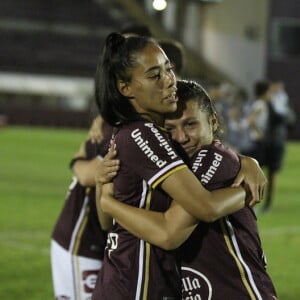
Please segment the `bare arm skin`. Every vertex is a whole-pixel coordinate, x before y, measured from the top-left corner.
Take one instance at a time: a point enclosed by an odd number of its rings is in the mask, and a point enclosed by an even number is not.
[[[113,143],[108,153],[101,162],[97,168],[95,175],[94,180],[96,184],[96,205],[98,217],[100,223],[103,230],[107,231],[110,230],[113,225],[113,218],[107,213],[105,213],[100,204],[101,197],[103,188],[103,183],[108,183],[110,183],[116,175],[119,168],[119,160],[113,159],[116,155],[115,145]],[[113,188],[107,189],[107,193],[108,197],[113,195]],[[113,199],[119,203],[122,202]],[[108,184],[105,185],[109,187]]]
[[[95,186],[95,176],[97,168],[101,165],[101,159],[98,157],[93,158],[95,159],[89,160],[79,160],[74,163],[73,168],[73,172],[74,174],[77,178],[79,182],[82,186]]]
[[[104,231],[108,231],[112,228],[113,224],[113,218],[108,214],[103,211],[100,204],[100,201],[96,201],[96,205],[98,217],[101,227]],[[97,183],[96,181],[96,199],[100,199],[101,197],[103,184],[98,181]],[[107,183],[106,185],[108,185]],[[116,199],[115,201],[117,201]]]
[[[179,205],[173,201],[171,206],[165,213],[146,210],[125,204],[117,200],[112,196],[113,190],[113,184],[108,183],[103,185],[101,200],[101,206],[105,211],[109,211],[120,225],[139,238],[147,241],[152,244],[160,247],[166,250],[174,249],[180,246],[189,236],[197,225],[198,221],[189,214]],[[100,203],[99,198],[97,198],[97,206]]]
[[[168,194],[188,212],[197,219],[207,222],[212,222],[224,216],[232,213],[244,207],[246,194],[244,189],[241,187],[220,189],[210,192],[204,188],[196,177],[189,169],[185,168],[166,178],[161,185],[164,190]]]
[[[91,140],[92,143],[100,143],[103,137],[103,134],[101,129],[103,124],[103,120],[101,116],[99,114],[93,121],[88,133],[88,139]]]
[[[94,159],[88,160],[77,160],[74,164],[72,169],[74,174],[77,178],[79,182],[82,186],[95,186],[95,178],[96,170],[100,164],[100,157],[95,157]],[[94,143],[100,143],[103,137],[102,128],[103,119],[98,115],[93,121],[88,133],[88,140],[90,140]],[[73,158],[86,158],[85,147],[85,142],[81,144],[81,145],[78,151]]]

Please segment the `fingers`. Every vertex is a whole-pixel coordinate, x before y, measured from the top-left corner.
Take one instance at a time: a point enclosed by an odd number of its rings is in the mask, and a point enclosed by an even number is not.
[[[104,172],[109,180],[107,181],[111,181],[116,175],[118,171],[120,166],[120,161],[117,159],[113,159],[116,157],[117,153],[115,144],[112,142],[109,149],[108,153],[105,156],[103,160],[103,166]]]
[[[232,185],[230,186],[234,187],[237,187],[241,185],[244,180],[244,176],[239,173],[235,179]]]
[[[116,157],[117,153],[115,144],[113,143],[111,143],[108,151],[104,158],[104,161],[108,161],[114,159],[112,158]]]
[[[118,173],[120,163],[119,160],[111,160],[107,161],[104,161],[103,164],[103,170],[106,175],[110,180],[107,181],[110,181],[115,175],[116,177],[117,171]]]
[[[264,192],[266,184],[266,182],[264,182],[258,185],[249,185],[248,184],[251,195],[251,199],[249,203],[249,206],[253,207],[254,206],[262,201],[264,197]]]
[[[251,199],[249,203],[249,206],[253,207],[255,205],[260,202],[261,198],[260,197],[259,191],[257,187],[258,186],[253,185],[249,185],[249,187],[251,195]]]

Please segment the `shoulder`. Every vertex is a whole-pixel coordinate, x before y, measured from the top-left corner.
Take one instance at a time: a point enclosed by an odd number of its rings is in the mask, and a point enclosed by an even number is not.
[[[219,142],[213,142],[212,144],[202,147],[196,155],[192,159],[192,170],[197,176],[203,184],[203,185],[211,183],[221,183],[234,178],[238,173],[240,169],[240,161],[239,157],[236,152],[227,147]]]
[[[125,143],[129,146],[130,144],[135,145],[151,145],[160,144],[164,143],[171,144],[171,142],[167,133],[167,132],[153,123],[144,121],[135,121],[137,122],[132,122],[128,124],[125,124],[119,127],[115,135],[116,144],[121,143]]]
[[[220,142],[218,141],[214,141],[214,142],[208,145],[202,146],[198,153],[191,160],[195,160],[197,156],[201,156],[202,160],[206,160],[209,161],[218,157],[219,160],[228,160],[235,161],[239,162],[239,158],[236,152],[231,149]]]

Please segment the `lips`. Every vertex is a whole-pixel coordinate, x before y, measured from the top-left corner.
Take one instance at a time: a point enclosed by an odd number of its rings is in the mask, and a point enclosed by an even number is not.
[[[171,92],[166,96],[162,98],[164,99],[170,99],[170,100],[172,99],[177,100],[177,94],[176,96],[177,88],[175,87],[173,87],[170,89],[167,90]]]
[[[176,93],[177,92],[174,92],[172,93],[167,96],[163,98],[165,100],[177,102],[178,100]]]

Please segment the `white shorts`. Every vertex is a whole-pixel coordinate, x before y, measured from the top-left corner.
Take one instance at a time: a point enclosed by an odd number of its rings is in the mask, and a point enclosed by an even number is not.
[[[102,260],[93,259],[81,256],[77,256],[68,251],[53,240],[51,240],[51,258],[52,276],[54,288],[55,299],[60,300],[86,300],[90,299],[96,283],[98,273],[102,265]]]

